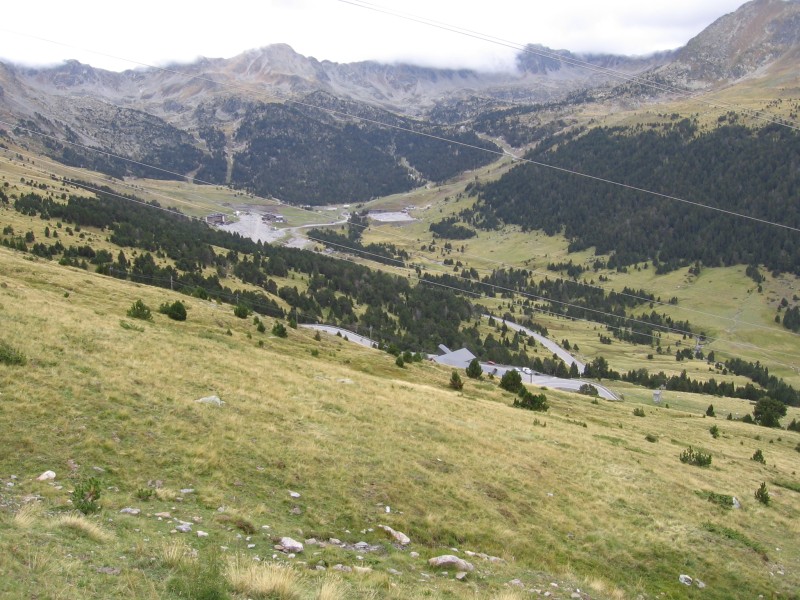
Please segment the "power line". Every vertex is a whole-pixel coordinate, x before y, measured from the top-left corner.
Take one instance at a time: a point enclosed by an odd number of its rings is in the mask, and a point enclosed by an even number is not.
[[[740,213],[636,186],[558,166],[522,157],[513,157],[519,162],[538,166],[581,177],[664,199],[671,200],[772,226],[800,232],[799,228]],[[329,113],[336,116],[354,119],[371,124],[421,136],[459,146],[500,156],[507,156],[506,151],[491,149],[398,125],[386,123],[378,120],[333,109],[294,99],[284,99],[285,102]],[[165,72],[180,75],[189,79],[213,83],[218,86],[240,90],[247,89],[242,86],[225,82],[221,82],[205,77],[184,73],[178,70],[155,66],[118,57],[114,58]],[[252,93],[269,98],[279,97],[259,90],[246,90]],[[69,46],[36,36],[27,36],[49,42]],[[31,133],[48,136],[39,132],[19,127]],[[0,120],[0,122],[16,128],[16,126]],[[166,173],[172,173],[164,169],[153,167]],[[140,164],[136,161],[128,159],[133,163]],[[97,53],[106,56],[112,55]]]
[[[800,230],[789,226],[760,219],[714,207],[709,206],[672,196],[601,178],[585,174],[565,168],[553,166],[528,159],[522,158],[518,160],[544,167],[556,169],[556,170],[597,180],[602,182],[620,186],[637,191],[683,202],[752,220],[796,231]],[[349,114],[344,112],[317,106],[312,104],[293,100],[287,100],[293,103],[338,115],[362,120],[379,126],[383,126],[433,138],[438,140],[492,153],[501,156],[506,156],[505,152],[495,151],[434,135],[395,125],[388,124],[375,120]],[[20,127],[0,120],[11,127],[17,127],[30,133],[39,135],[102,153],[109,156],[158,170],[181,178],[185,178],[184,174],[177,173],[91,147],[65,140],[39,132]],[[217,82],[211,79],[198,76],[188,75],[179,71],[160,67],[155,67],[141,63],[136,63],[163,71],[178,74],[192,79],[213,82],[223,86],[242,88],[231,84]],[[194,180],[210,185],[218,185],[211,182],[196,179]],[[284,202],[276,202],[276,204],[287,206]]]
[[[800,131],[800,127],[792,119],[774,118],[764,111],[755,110],[733,104],[704,100],[699,97],[702,91],[694,92],[673,86],[667,83],[659,83],[615,69],[599,66],[577,58],[566,56],[527,44],[523,44],[498,37],[404,12],[386,8],[364,0],[338,0],[339,2],[385,14],[457,34],[502,46],[521,52],[555,60],[563,63],[628,81],[660,91],[681,95],[715,108],[736,109],[745,112],[752,118]]]
[[[449,275],[452,277],[487,287],[493,291],[498,290],[512,294],[517,294],[523,297],[586,311],[635,323],[646,325],[666,332],[680,335],[695,336],[694,332],[669,327],[652,323],[631,317],[618,315],[568,302],[561,301],[519,290],[465,277],[461,275]],[[327,245],[331,245],[368,256],[376,257],[383,261],[388,260],[399,264],[399,268],[408,268],[402,260],[389,258],[375,253],[307,236],[313,241]],[[709,343],[718,342],[740,347],[756,348],[766,352],[764,348],[753,345],[741,343],[719,337],[706,337]],[[586,318],[560,313],[549,313],[559,317],[598,324],[604,326],[609,325]],[[432,282],[422,277],[416,276],[418,280],[448,288],[463,293],[468,293],[481,297],[476,293],[437,282]],[[792,354],[779,352],[778,354],[794,358],[800,358],[800,356]],[[635,332],[637,335],[641,335],[655,339],[659,338],[650,334]],[[610,328],[624,331],[623,328],[609,326]],[[549,312],[544,310],[540,312]]]

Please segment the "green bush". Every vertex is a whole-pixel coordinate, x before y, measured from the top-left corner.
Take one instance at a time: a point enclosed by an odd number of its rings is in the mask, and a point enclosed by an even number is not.
[[[314,338],[315,341],[320,342],[322,338],[321,339],[321,335],[319,331],[316,331]]]
[[[765,482],[764,481],[756,491],[754,495],[756,499],[764,505],[768,505],[770,501],[770,496],[767,489]]]
[[[655,435],[651,434],[647,434],[645,437],[646,441],[653,443],[659,442],[658,441],[658,437]]]
[[[471,361],[466,369],[466,374],[469,378],[476,379],[481,379],[483,374],[481,366],[479,360],[476,358]]]
[[[19,351],[15,349],[3,341],[0,341],[0,363],[11,366],[17,365],[22,366],[26,364],[26,357]]]
[[[595,397],[599,395],[599,393],[596,387],[587,383],[583,383],[578,390],[579,394]]]
[[[138,488],[134,494],[135,498],[142,501],[148,501],[152,499],[155,494],[154,490],[149,488]]]
[[[279,321],[276,321],[271,330],[272,334],[278,337],[283,338],[288,337],[288,333],[285,326]]]
[[[520,373],[513,369],[508,369],[501,378],[500,385],[501,388],[513,393],[517,393],[523,387]]]
[[[707,409],[705,414],[710,417],[715,417],[715,411],[713,405],[714,404],[710,404]]]
[[[258,325],[257,326],[257,331],[260,333],[265,333],[266,329],[266,328],[263,322],[259,321]]]
[[[764,464],[766,464],[763,454],[762,450],[761,449],[757,449],[754,453],[751,458],[751,460]]]
[[[639,417],[645,417],[645,413],[644,409],[640,407],[636,407],[633,411],[633,415]]]
[[[719,437],[720,433],[718,428],[716,425],[712,425],[714,426],[710,427],[709,431],[713,438],[716,439]]]
[[[544,394],[533,394],[522,386],[518,393],[518,398],[514,400],[513,406],[516,407],[534,411],[545,412],[550,408],[546,397]]]
[[[167,315],[171,319],[178,321],[185,321],[187,317],[187,313],[186,308],[180,300],[177,300],[171,304],[167,302],[163,303],[159,308],[159,313]]]
[[[145,305],[141,299],[136,300],[127,311],[127,316],[131,318],[139,319],[143,320],[152,321],[153,317],[150,308],[146,305]]]
[[[453,370],[451,376],[450,380],[449,385],[452,389],[459,390],[463,389],[463,382],[457,371]]]
[[[682,463],[689,464],[701,467],[706,467],[710,466],[712,459],[711,455],[700,451],[695,451],[692,446],[690,446],[681,453],[679,458]]]
[[[234,314],[237,318],[243,319],[247,318],[250,314],[250,309],[246,305],[242,304],[237,304],[234,308]]]
[[[74,507],[82,513],[88,515],[88,514],[98,512],[100,509],[98,502],[100,498],[102,486],[100,482],[95,478],[88,478],[77,483],[71,495],[71,499]]]
[[[403,368],[405,366],[405,362],[402,356],[403,355],[399,356],[398,356],[395,362],[395,364],[399,367]]]

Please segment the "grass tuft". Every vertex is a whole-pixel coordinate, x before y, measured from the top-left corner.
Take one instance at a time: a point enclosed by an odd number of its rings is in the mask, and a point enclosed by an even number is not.
[[[342,600],[346,597],[342,582],[340,578],[336,576],[328,576],[323,581],[316,595],[316,600]]]
[[[22,506],[18,512],[14,515],[13,522],[16,527],[23,529],[28,529],[32,527],[40,511],[39,505],[30,503]]]
[[[75,513],[60,516],[57,521],[58,526],[71,530],[83,536],[100,543],[110,542],[113,536],[98,525],[89,520],[81,514]]]
[[[161,558],[164,565],[171,568],[175,568],[183,566],[192,560],[192,549],[182,540],[176,540],[164,544],[161,549]]]
[[[226,568],[225,575],[232,588],[238,593],[261,598],[274,598],[278,600],[297,600],[300,596],[300,591],[297,573],[290,567],[273,563],[258,563],[250,561],[243,557],[236,556],[229,560]]]

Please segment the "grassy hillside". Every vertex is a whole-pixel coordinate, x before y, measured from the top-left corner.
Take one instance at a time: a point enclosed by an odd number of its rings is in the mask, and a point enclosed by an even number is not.
[[[426,362],[398,369],[393,357],[325,336],[317,342],[310,332],[290,329],[287,340],[259,333],[253,321],[236,319],[230,308],[190,298],[187,322],[174,322],[157,313],[151,323],[128,318],[125,311],[139,297],[152,308],[179,295],[56,265],[0,248],[0,341],[25,357],[25,365],[0,364],[0,573],[0,595],[5,597],[102,598],[114,597],[447,598],[530,597],[532,589],[562,597],[755,597],[759,594],[792,597],[800,587],[798,434],[703,417],[709,398],[678,394],[669,409],[646,406],[644,418],[631,413],[648,399],[642,390],[633,402],[592,404],[587,397],[547,391],[551,410],[544,415],[511,408],[512,397],[490,382],[467,382],[462,393],[448,389],[449,372]],[[89,476],[101,481],[101,512],[75,519],[69,493]],[[463,582],[428,567],[427,557],[456,553],[476,566]],[[346,546],[310,544],[295,559],[272,548],[281,536],[341,540]],[[712,466],[700,468],[681,463],[678,456],[689,444],[712,454]],[[378,525],[387,524],[412,538],[407,549],[392,544]],[[709,492],[738,497],[742,509],[725,508],[708,500]],[[753,493],[765,481],[773,500],[767,506],[756,502]],[[251,587],[259,575],[274,586],[272,597]],[[707,586],[687,588],[677,580],[681,573],[700,579]],[[213,393],[226,402],[222,408],[195,402]],[[193,523],[192,533],[173,533],[176,519]],[[333,570],[336,565],[370,567],[367,572]],[[497,563],[466,554],[467,550],[499,557]],[[35,481],[48,468],[57,474],[52,482]],[[766,465],[750,460],[756,449],[762,449]],[[142,510],[137,516],[118,513],[125,506]],[[715,440],[708,431],[715,423],[722,434]],[[518,578],[523,588],[506,585]]]

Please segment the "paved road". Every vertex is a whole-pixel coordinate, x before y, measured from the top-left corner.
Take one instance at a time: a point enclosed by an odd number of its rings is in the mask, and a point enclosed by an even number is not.
[[[510,321],[506,321],[497,317],[492,317],[497,321],[504,323],[511,329],[515,331],[521,331],[532,337],[538,342],[564,361],[569,368],[573,363],[577,365],[579,374],[584,372],[585,364],[579,361],[556,343],[536,332]],[[491,316],[484,314],[483,317],[488,319]]]
[[[370,348],[378,346],[378,343],[366,337],[345,329],[333,326],[313,324],[300,324],[299,326],[304,328],[318,330],[335,336],[339,332],[343,338],[347,336],[347,340]]]
[[[576,379],[564,379],[547,375],[520,373],[523,383],[562,390],[577,392],[582,384],[589,383],[595,387],[602,398],[610,400],[618,400],[617,396],[609,389],[599,384]],[[339,327],[315,324],[299,324],[300,327],[324,332],[331,335],[341,334],[342,338],[346,337],[348,341],[356,343],[371,348],[378,346],[377,342],[354,332]],[[498,377],[502,377],[505,372],[514,368],[506,365],[496,365],[488,363],[481,363],[482,369],[487,374],[491,373]],[[510,328],[512,323],[508,323]]]

